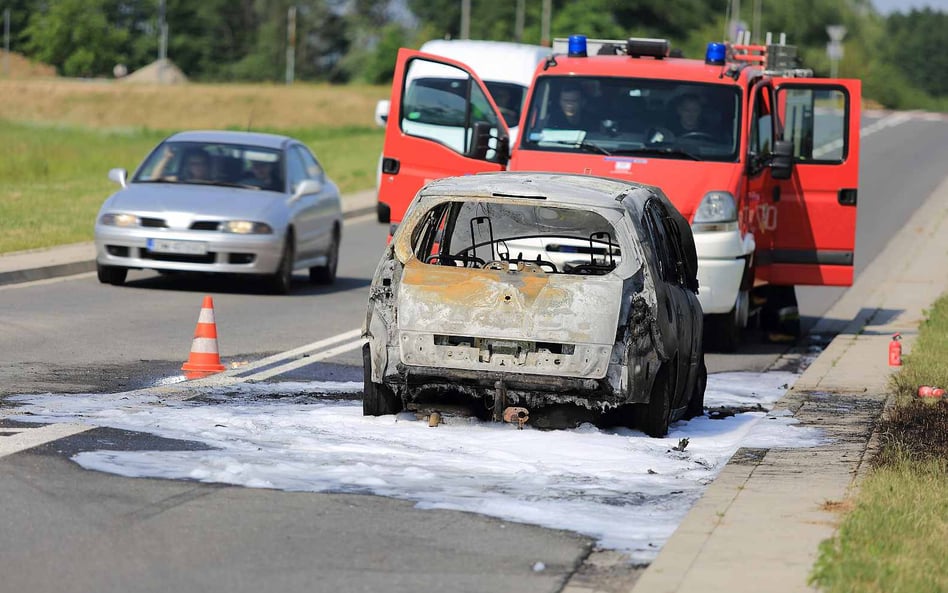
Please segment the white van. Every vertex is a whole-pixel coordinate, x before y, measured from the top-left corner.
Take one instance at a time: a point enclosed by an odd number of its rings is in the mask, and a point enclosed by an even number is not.
[[[477,40],[431,40],[422,45],[419,51],[463,62],[469,66],[484,83],[501,112],[509,131],[511,146],[517,137],[521,108],[538,64],[552,55],[552,48],[540,46],[508,42]],[[426,92],[422,87],[437,89],[442,84],[450,84],[450,74],[434,70],[430,72],[420,70],[412,73],[414,80],[409,81],[405,93]],[[380,100],[376,106],[375,120],[378,125],[384,127],[387,121],[390,104],[390,100]],[[381,203],[378,212],[378,222],[389,223],[389,212]],[[380,155],[377,173],[377,188],[381,178],[382,154]]]

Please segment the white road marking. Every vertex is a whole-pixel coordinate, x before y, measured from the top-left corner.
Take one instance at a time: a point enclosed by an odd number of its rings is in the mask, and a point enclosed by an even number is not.
[[[910,112],[901,112],[892,114],[864,127],[860,131],[860,136],[864,138],[881,130],[899,125],[913,118],[914,114]]]
[[[17,432],[13,435],[0,437],[0,458],[70,436],[87,431],[95,427],[93,426],[75,423],[61,423],[26,429],[10,429]],[[4,429],[0,429],[0,431],[7,431]]]
[[[364,341],[360,338],[312,355],[298,359],[270,369],[267,369],[258,373],[241,378],[246,381],[262,381],[272,377],[340,354],[361,347]]]
[[[292,358],[300,357],[328,347],[339,342],[360,338],[362,329],[354,329],[308,344],[255,361],[249,364],[234,368],[203,379],[187,382],[188,385],[196,385],[200,386],[234,382],[235,377]],[[315,362],[314,356],[311,355],[301,359],[310,362]],[[245,380],[237,377],[236,381]],[[352,348],[348,348],[342,352]]]

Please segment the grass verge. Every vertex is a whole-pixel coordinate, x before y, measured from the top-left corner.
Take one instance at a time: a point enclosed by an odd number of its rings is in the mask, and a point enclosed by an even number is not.
[[[852,509],[844,518],[836,536],[822,543],[810,582],[828,593],[877,592],[941,593],[948,590],[948,561],[945,557],[948,537],[948,398],[930,402],[915,397],[919,385],[948,386],[948,296],[943,296],[932,308],[902,369],[894,375],[891,383],[896,402],[882,422],[882,447],[851,505]]]

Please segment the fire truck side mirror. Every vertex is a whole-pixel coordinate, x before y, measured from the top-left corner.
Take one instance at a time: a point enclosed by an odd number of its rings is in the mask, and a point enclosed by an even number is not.
[[[473,136],[470,149],[467,154],[468,157],[480,160],[488,160],[506,163],[509,156],[509,152],[508,139],[504,136],[497,137],[498,129],[487,122],[477,122],[473,124]]]
[[[770,162],[771,174],[774,179],[782,180],[790,178],[792,172],[793,162],[793,152],[794,146],[792,141],[786,140],[778,140],[774,142],[773,150]]]

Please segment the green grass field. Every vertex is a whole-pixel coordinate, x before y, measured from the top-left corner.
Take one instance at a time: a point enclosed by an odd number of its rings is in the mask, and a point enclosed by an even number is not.
[[[0,106],[0,236],[0,253],[32,249],[92,240],[95,215],[103,201],[119,187],[107,179],[108,170],[117,166],[132,171],[158,142],[175,131],[187,129],[245,129],[248,109],[256,113],[254,130],[292,135],[308,145],[344,194],[374,187],[377,163],[385,133],[373,123],[374,101],[387,95],[383,87],[362,87],[243,85],[189,85],[173,87],[78,84],[74,81],[45,80],[21,82],[0,82],[5,99]]]
[[[919,385],[948,386],[948,296],[943,296],[929,313],[910,354],[905,357],[903,368],[893,377],[892,387],[896,395],[895,407],[887,413],[881,429],[883,448],[854,499],[846,504],[853,508],[844,518],[836,536],[824,542],[812,574],[812,582],[827,593],[878,592],[942,593],[948,590],[948,437],[948,398],[930,402],[921,401],[916,395]]]

